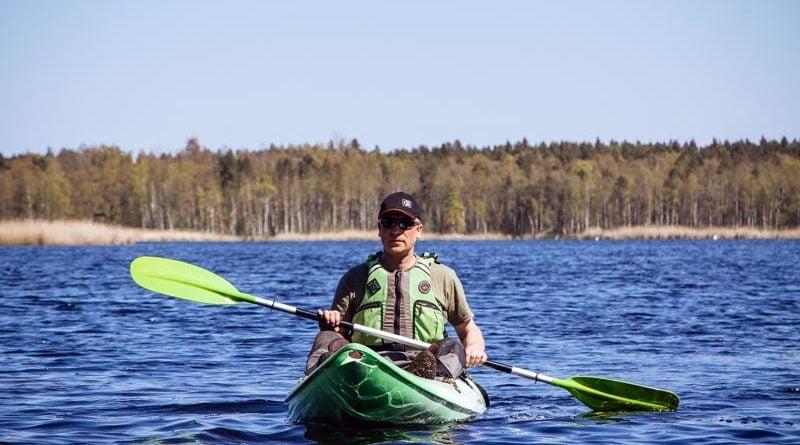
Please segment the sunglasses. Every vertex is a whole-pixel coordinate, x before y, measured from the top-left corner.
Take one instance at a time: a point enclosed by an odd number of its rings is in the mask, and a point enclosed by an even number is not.
[[[414,219],[408,218],[394,218],[384,217],[379,220],[381,226],[385,228],[390,229],[395,227],[399,228],[403,230],[407,230],[417,225]]]

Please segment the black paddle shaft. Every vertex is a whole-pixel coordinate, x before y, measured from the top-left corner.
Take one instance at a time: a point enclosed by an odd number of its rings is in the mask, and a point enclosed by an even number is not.
[[[504,364],[491,361],[486,361],[483,365],[505,373],[511,373],[512,371],[512,367]]]
[[[317,313],[302,309],[297,308],[295,314],[296,315],[310,320],[321,321]],[[354,328],[354,324],[350,322],[344,321],[340,321],[340,326],[344,328],[349,332],[352,332]]]

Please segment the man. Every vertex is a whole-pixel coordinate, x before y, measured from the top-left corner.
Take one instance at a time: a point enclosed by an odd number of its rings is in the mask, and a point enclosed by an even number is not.
[[[387,196],[380,206],[378,231],[383,247],[383,251],[370,256],[367,261],[348,270],[341,278],[330,310],[318,310],[320,329],[306,365],[306,373],[310,372],[330,354],[348,342],[344,335],[352,341],[368,345],[395,360],[402,365],[408,363],[408,371],[427,378],[442,377],[457,377],[466,366],[479,366],[487,360],[484,338],[467,303],[463,288],[455,272],[449,267],[439,263],[435,255],[417,256],[413,249],[423,230],[423,213],[415,198],[407,193],[397,192]],[[432,344],[427,352],[406,351],[404,346],[360,333],[345,333],[338,323],[343,320],[417,339]],[[453,325],[460,341],[446,337],[444,328],[445,320]]]

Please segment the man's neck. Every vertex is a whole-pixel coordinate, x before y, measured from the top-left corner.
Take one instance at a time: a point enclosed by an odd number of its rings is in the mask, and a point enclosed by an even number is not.
[[[414,265],[416,261],[416,257],[413,251],[404,256],[399,258],[391,256],[385,253],[381,256],[380,261],[384,268],[391,272],[399,271],[409,269]]]

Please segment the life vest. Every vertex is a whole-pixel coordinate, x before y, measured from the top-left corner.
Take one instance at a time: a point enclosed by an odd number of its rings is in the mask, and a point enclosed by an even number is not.
[[[436,255],[426,254],[418,256],[413,267],[405,271],[388,272],[380,262],[380,252],[369,256],[366,263],[368,270],[365,293],[354,313],[353,322],[362,325],[430,343],[443,339],[445,335],[445,314],[435,296],[431,276],[430,267],[437,259]],[[352,334],[352,341],[371,346],[379,346],[384,344],[383,339],[358,332]]]

